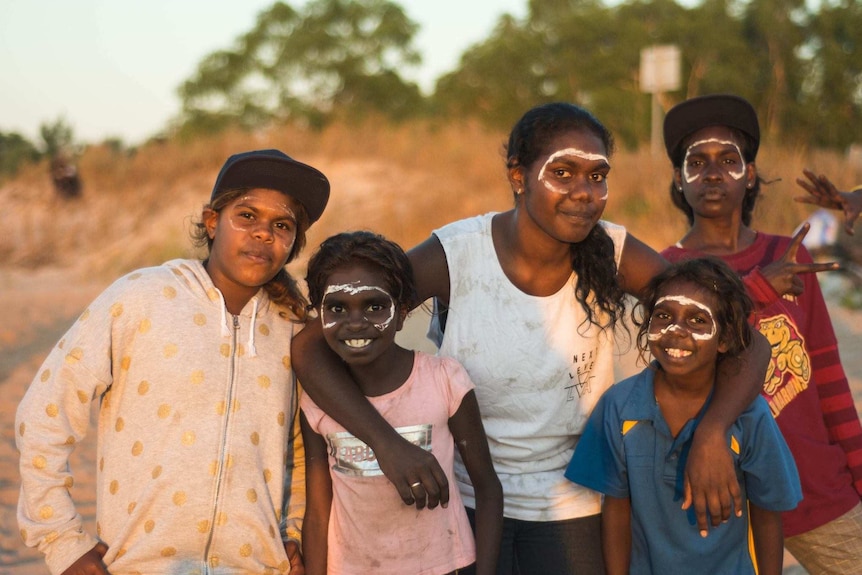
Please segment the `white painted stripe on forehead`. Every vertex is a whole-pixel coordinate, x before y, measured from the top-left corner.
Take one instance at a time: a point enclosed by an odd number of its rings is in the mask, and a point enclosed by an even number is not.
[[[730,145],[737,149],[741,162],[741,172],[736,172],[728,171],[727,173],[736,180],[740,180],[745,174],[746,163],[744,157],[740,148],[736,142],[714,138],[700,140],[692,143],[687,149],[683,162],[683,175],[687,183],[691,183],[697,179],[700,175],[690,176],[688,172],[687,161],[692,149],[696,146],[708,143],[716,143],[724,145]]]
[[[387,296],[390,301],[390,312],[389,316],[384,322],[374,325],[377,330],[382,332],[390,325],[395,316],[395,303],[394,299],[389,292],[382,288],[377,286],[357,285],[358,281],[351,284],[333,284],[328,286],[324,292],[321,303],[323,309],[326,296],[338,292],[354,295],[362,292],[371,291],[377,291]],[[330,328],[334,326],[335,322],[324,323],[322,310],[321,308],[321,322],[324,329]]]
[[[708,334],[696,334],[692,333],[691,337],[696,340],[710,340],[717,334],[717,327],[712,310],[704,304],[686,296],[678,295],[670,295],[661,297],[657,300],[655,305],[657,306],[666,301],[673,301],[683,305],[687,305],[696,307],[708,314],[712,322],[712,331]],[[683,329],[675,323],[661,330],[660,334],[657,337],[652,334],[648,334],[648,340],[657,340],[662,335],[676,329]]]
[[[561,194],[567,193],[567,191],[559,189],[545,180],[545,171],[548,165],[553,162],[562,157],[573,156],[590,161],[599,161],[603,160],[605,163],[609,164],[608,158],[604,155],[587,152],[576,148],[567,148],[558,151],[551,154],[543,165],[538,175],[538,180],[542,182],[545,187],[550,191]],[[600,200],[606,200],[608,196],[606,193]]]
[[[607,157],[604,155],[587,152],[576,148],[567,148],[555,152],[550,155],[540,170],[538,177],[539,180],[543,180],[545,171],[549,164],[561,157],[570,156],[578,157],[586,160],[593,161],[603,160],[607,163],[609,163]]]

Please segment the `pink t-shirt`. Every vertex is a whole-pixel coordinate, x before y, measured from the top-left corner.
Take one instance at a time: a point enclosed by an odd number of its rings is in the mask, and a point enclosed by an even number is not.
[[[328,535],[328,572],[347,575],[400,575],[407,573],[422,575],[444,574],[471,564],[475,561],[475,546],[472,532],[458,490],[452,488],[448,507],[419,511],[404,504],[393,485],[382,474],[372,450],[319,409],[307,395],[302,394],[301,407],[312,429],[324,437],[328,447],[333,496]],[[402,386],[390,393],[368,399],[387,421],[404,437],[435,454],[451,485],[456,485],[453,473],[454,443],[447,421],[458,409],[465,394],[474,387],[463,367],[455,359],[435,357],[416,351],[412,374]]]

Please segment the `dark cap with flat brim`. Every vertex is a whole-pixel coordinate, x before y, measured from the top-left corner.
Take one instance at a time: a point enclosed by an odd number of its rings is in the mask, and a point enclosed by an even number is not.
[[[329,199],[330,187],[328,179],[317,169],[297,161],[280,151],[273,149],[267,149],[240,153],[230,156],[221,169],[212,192],[211,202],[223,193],[229,190],[245,188],[259,188],[275,190],[294,198],[303,205],[312,223],[318,220],[322,214]]]
[[[664,142],[668,155],[672,160],[686,137],[704,128],[712,126],[724,126],[739,130],[751,138],[752,157],[756,157],[760,140],[760,131],[756,112],[751,104],[743,98],[732,94],[713,94],[689,99],[673,107],[667,114],[664,120]]]

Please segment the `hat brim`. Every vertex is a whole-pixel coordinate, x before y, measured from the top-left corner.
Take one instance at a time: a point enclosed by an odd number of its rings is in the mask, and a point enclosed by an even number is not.
[[[262,188],[275,190],[294,198],[303,205],[312,224],[320,218],[327,204],[330,193],[330,185],[328,179],[317,169],[287,157],[253,156],[236,160],[218,178],[212,194],[213,199],[226,190],[241,188]]]
[[[686,137],[704,128],[712,126],[725,126],[739,130],[751,138],[753,148],[750,153],[755,157],[759,148],[760,132],[756,112],[750,103],[743,98],[730,94],[715,94],[688,99],[673,107],[667,114],[664,120],[664,142],[668,156],[673,160],[678,153],[681,145]]]

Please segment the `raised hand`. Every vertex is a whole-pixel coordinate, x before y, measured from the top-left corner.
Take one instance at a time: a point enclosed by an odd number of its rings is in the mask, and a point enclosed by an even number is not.
[[[824,208],[842,210],[845,217],[845,229],[848,234],[854,235],[853,226],[862,211],[862,187],[850,192],[839,191],[825,175],[818,175],[804,168],[803,173],[807,180],[796,178],[797,184],[807,191],[809,195],[794,197],[795,201],[819,206]]]
[[[838,262],[818,263],[797,263],[797,253],[804,237],[810,228],[810,224],[806,222],[800,227],[799,231],[795,234],[782,257],[762,268],[761,272],[780,295],[800,296],[803,291],[803,282],[799,275],[805,273],[815,273],[823,271],[834,271],[840,268]]]

